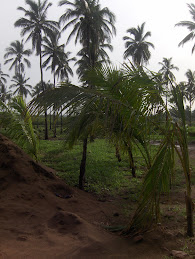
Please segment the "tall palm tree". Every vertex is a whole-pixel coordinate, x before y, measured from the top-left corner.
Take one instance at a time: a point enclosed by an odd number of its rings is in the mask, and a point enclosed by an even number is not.
[[[110,42],[112,34],[116,34],[116,30],[114,26],[115,18],[114,14],[110,11],[107,7],[102,9],[99,3],[99,0],[74,0],[74,3],[65,0],[61,0],[59,3],[60,6],[65,5],[72,7],[67,9],[65,13],[60,17],[60,22],[65,24],[62,31],[66,30],[68,27],[73,26],[73,28],[67,40],[68,43],[72,37],[75,36],[75,45],[79,41],[84,48],[86,48],[87,53],[89,57],[90,66],[94,67],[95,63],[93,57],[98,50],[100,45],[106,42]],[[90,50],[93,45],[93,51]]]
[[[10,90],[12,88],[16,88],[16,89],[13,93],[14,95],[17,94],[21,96],[26,98],[28,94],[31,95],[31,93],[29,89],[33,88],[32,87],[31,85],[26,82],[31,78],[25,78],[25,75],[20,74],[16,74],[11,81],[14,83],[10,86]]]
[[[187,83],[187,90],[186,88],[187,96],[187,100],[189,101],[190,115],[190,125],[191,127],[192,119],[192,105],[195,100],[195,71],[193,71],[189,69],[188,69],[186,73],[185,74],[188,80]]]
[[[29,57],[32,53],[33,52],[29,49],[24,49],[23,39],[20,43],[20,41],[16,40],[17,41],[11,42],[10,47],[6,48],[6,52],[4,56],[5,60],[4,64],[11,63],[11,65],[9,69],[10,70],[13,68],[15,68],[15,74],[21,74],[23,71],[24,73],[24,67],[25,67],[24,63],[30,68],[31,66],[30,61],[26,58]]]
[[[79,41],[85,51],[85,54],[88,58],[88,68],[95,67],[96,63],[96,57],[99,50],[101,44],[110,43],[112,35],[116,33],[116,30],[114,25],[115,21],[115,15],[106,7],[102,9],[99,3],[99,0],[75,0],[72,2],[65,0],[61,0],[58,5],[62,6],[65,5],[69,7],[65,12],[60,18],[60,22],[65,24],[62,30],[63,31],[72,26],[74,26],[67,40],[68,43],[72,37],[75,36],[75,45]],[[83,152],[80,167],[79,189],[84,189],[84,183],[86,162],[87,150],[87,141],[88,137],[86,135],[83,142]]]
[[[146,41],[147,38],[151,36],[151,32],[149,31],[145,33],[144,31],[145,23],[144,23],[136,28],[134,28],[134,27],[127,30],[131,37],[127,36],[123,37],[123,40],[125,40],[125,47],[126,49],[124,53],[124,59],[128,58],[129,56],[132,57],[133,62],[136,64],[140,65],[147,64],[151,56],[151,51],[150,53],[149,47],[154,48],[154,45],[150,42]]]
[[[64,48],[65,48],[65,44],[59,44],[60,34],[60,33],[55,34],[54,32],[51,38],[44,37],[43,40],[43,57],[47,57],[42,66],[47,68],[45,69],[50,69],[53,74],[54,82],[54,89],[56,85],[56,76],[62,80],[65,78],[68,79],[69,75],[73,76],[73,72],[69,65],[70,60],[75,60],[75,58],[69,59],[70,52],[65,53]],[[55,113],[55,112],[56,111],[54,111],[53,117],[54,125],[54,137],[56,137]],[[50,122],[50,129],[51,127],[51,120]],[[54,110],[56,109],[55,108],[54,106]]]
[[[62,79],[64,79],[64,77],[68,78],[70,73],[70,75],[74,75],[73,74],[72,70],[69,65],[69,61],[74,60],[75,60],[75,58],[69,59],[70,52],[65,53],[64,49],[65,45],[66,44],[59,44],[60,34],[58,33],[59,34],[55,34],[50,38],[44,37],[43,40],[43,53],[42,57],[47,57],[43,64],[43,67],[47,67],[47,69],[50,69],[54,76],[54,88],[56,84],[56,75]]]
[[[16,21],[15,24],[16,27],[20,27],[22,28],[21,35],[23,36],[28,35],[27,37],[27,41],[30,40],[32,41],[32,46],[36,51],[36,55],[39,55],[40,62],[41,82],[43,85],[43,79],[42,58],[42,46],[43,36],[51,36],[53,32],[58,32],[58,22],[47,20],[47,13],[48,9],[52,4],[47,2],[49,1],[47,0],[43,0],[43,2],[40,0],[36,2],[32,0],[25,0],[25,2],[28,6],[28,10],[22,7],[18,7],[18,10],[20,10],[24,12],[24,14],[25,18],[21,18]],[[45,124],[45,138],[48,138],[47,126]]]
[[[89,66],[90,61],[89,60],[89,56],[87,53],[86,48],[83,48],[76,54],[81,58],[74,64],[78,66],[76,72],[81,80],[83,81],[83,77],[86,73],[90,67]],[[108,44],[101,44],[99,47],[99,48],[95,54],[94,59],[96,67],[99,66],[100,66],[105,63],[106,64],[110,64],[111,62],[109,56],[105,50],[106,48],[112,51],[113,49],[112,45],[107,43]],[[92,48],[89,49],[92,51]]]
[[[36,98],[37,97],[42,93],[43,93],[53,88],[53,84],[49,83],[51,82],[45,83],[47,82],[41,82],[40,80],[40,82],[36,84],[32,92],[32,96]],[[45,139],[48,139],[48,125],[47,120],[48,122],[47,117],[47,108],[44,109],[45,125]]]
[[[175,79],[175,77],[172,71],[175,70],[177,70],[178,72],[179,68],[178,67],[173,65],[172,62],[172,58],[163,58],[163,61],[158,63],[162,66],[161,68],[158,72],[162,74],[163,85],[164,84],[166,88],[166,95],[165,93],[166,99],[166,107],[167,109],[168,101],[168,96],[169,86]],[[166,121],[167,119],[167,111],[166,113]]]
[[[182,21],[176,24],[175,26],[180,26],[185,27],[189,30],[189,34],[187,34],[187,36],[180,42],[178,46],[182,46],[186,43],[192,40],[194,40],[195,34],[195,4],[190,3],[192,4],[187,4],[187,5],[189,9],[189,11],[192,17],[192,21]],[[195,43],[192,48],[192,53],[194,52],[195,48]]]

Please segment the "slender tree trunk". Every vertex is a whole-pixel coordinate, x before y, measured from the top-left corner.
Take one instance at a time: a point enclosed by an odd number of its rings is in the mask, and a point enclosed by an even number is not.
[[[190,97],[190,101],[189,99],[190,105],[190,115],[189,118],[190,116],[189,120],[190,118],[189,124],[191,127],[192,123],[192,106],[191,95]]]
[[[85,138],[83,142],[83,151],[82,158],[80,166],[80,170],[79,183],[79,187],[82,191],[84,189],[85,179],[86,164],[87,152],[87,138]]]
[[[60,131],[62,135],[63,131],[63,122],[62,109],[62,105],[61,108],[61,131]]]
[[[53,135],[55,139],[56,137],[56,123],[55,119],[56,119],[55,109],[55,105],[54,103],[54,107],[53,118]],[[55,70],[54,72],[54,89],[55,87]]]
[[[121,159],[118,143],[115,147],[115,155],[118,160],[118,162],[121,162]]]
[[[39,55],[40,61],[40,67],[41,77],[41,81],[42,89],[44,89],[43,80],[43,76],[42,61],[42,54],[41,45],[41,41],[40,44],[40,48],[39,52],[40,51]],[[47,118],[47,108],[45,111],[45,140],[49,139],[48,138],[48,133]]]
[[[52,129],[51,122],[51,107],[50,110],[50,131]]]
[[[48,140],[48,133],[47,120],[47,110],[45,110],[45,140]]]
[[[128,153],[129,157],[130,166],[132,173],[132,177],[135,178],[136,178],[136,169],[133,156],[132,152],[132,148],[131,145],[127,144],[129,143],[124,142],[127,148]]]

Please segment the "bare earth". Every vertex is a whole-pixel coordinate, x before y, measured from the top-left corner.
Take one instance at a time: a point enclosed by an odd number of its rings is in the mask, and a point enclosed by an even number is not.
[[[53,258],[91,258],[132,258],[136,259],[143,258],[151,258],[155,259],[169,257],[172,250],[182,250],[191,255],[185,258],[193,258],[195,251],[194,239],[187,239],[184,235],[185,221],[185,217],[170,208],[174,204],[184,206],[184,197],[183,193],[177,193],[171,201],[165,198],[163,206],[169,206],[170,210],[166,210],[162,220],[162,224],[144,235],[142,241],[136,243],[136,238],[125,237],[111,233],[105,230],[101,225],[123,224],[128,221],[128,217],[123,211],[123,202],[128,202],[118,196],[115,200],[107,198],[104,202],[99,200],[94,196],[88,193],[68,187],[64,182],[55,176],[55,172],[36,163],[19,148],[4,136],[0,135],[0,245],[0,258],[11,258],[15,259],[20,258]],[[193,145],[190,149],[190,153],[195,159],[195,149]],[[135,207],[134,203],[131,207]]]

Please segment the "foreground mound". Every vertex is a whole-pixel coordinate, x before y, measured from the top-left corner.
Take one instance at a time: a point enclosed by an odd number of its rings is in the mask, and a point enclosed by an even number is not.
[[[105,223],[106,217],[103,205],[90,195],[79,190],[70,188],[61,180],[56,176],[53,170],[36,163],[19,148],[4,136],[0,135],[0,229],[1,233],[0,238],[0,258],[161,258],[165,251],[163,245],[161,235],[156,233],[155,237],[140,244],[135,243],[135,241],[117,236],[109,233],[100,227],[101,223]]]

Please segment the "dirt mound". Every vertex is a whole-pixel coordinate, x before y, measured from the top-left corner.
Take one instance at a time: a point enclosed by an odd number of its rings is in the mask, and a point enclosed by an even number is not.
[[[101,226],[101,224],[108,224],[112,214],[117,211],[112,208],[111,202],[107,204],[98,201],[92,196],[79,190],[68,187],[63,180],[58,179],[53,170],[35,162],[18,147],[5,137],[0,134],[0,242],[0,258],[73,258],[161,258],[163,254],[166,254],[161,234],[154,240],[136,244],[130,239],[120,237],[106,232]]]

